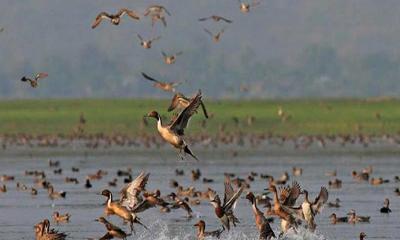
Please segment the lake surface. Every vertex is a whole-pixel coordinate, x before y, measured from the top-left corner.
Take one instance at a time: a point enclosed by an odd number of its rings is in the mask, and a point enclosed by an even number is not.
[[[321,186],[327,186],[330,177],[325,176],[325,172],[337,169],[337,177],[343,181],[343,187],[339,189],[329,189],[329,200],[333,201],[337,197],[343,200],[339,209],[324,208],[321,214],[317,216],[317,232],[312,234],[303,229],[299,234],[287,236],[288,239],[358,239],[359,233],[363,231],[368,235],[367,239],[399,239],[400,214],[400,197],[396,196],[393,192],[400,184],[393,181],[393,177],[400,174],[400,164],[397,147],[387,151],[380,151],[379,147],[374,149],[366,150],[359,148],[343,150],[316,149],[296,150],[291,148],[261,149],[239,149],[236,156],[232,156],[232,149],[207,150],[195,149],[201,160],[197,162],[189,161],[179,161],[171,150],[142,151],[129,149],[113,149],[88,152],[64,149],[60,151],[45,149],[9,149],[0,151],[0,174],[15,175],[16,179],[12,182],[5,182],[8,188],[8,193],[0,193],[0,239],[34,239],[33,225],[45,218],[51,219],[53,211],[67,212],[72,215],[70,223],[60,225],[52,224],[54,228],[68,233],[70,239],[100,238],[105,232],[103,225],[93,220],[103,214],[104,197],[97,194],[103,189],[108,188],[118,197],[118,193],[123,184],[123,179],[119,177],[117,188],[107,187],[107,182],[115,178],[118,169],[132,168],[134,178],[142,169],[151,173],[147,189],[152,190],[159,188],[163,196],[173,191],[169,186],[170,179],[176,179],[183,187],[192,185],[201,190],[205,190],[208,186],[223,194],[223,172],[232,172],[243,178],[247,177],[251,171],[272,175],[277,179],[285,170],[290,173],[291,180],[297,180],[303,188],[309,190],[311,198],[315,197]],[[166,214],[154,208],[138,215],[149,228],[149,232],[139,226],[135,226],[137,233],[132,239],[195,239],[195,230],[193,226],[200,218],[206,221],[208,230],[214,230],[220,226],[210,203],[202,201],[201,205],[192,207],[196,217],[189,220],[185,218],[185,212],[179,209]],[[241,223],[229,233],[224,233],[222,239],[254,239],[258,238],[250,205],[243,194],[235,211]],[[33,177],[24,175],[24,170],[45,170],[48,180],[54,185],[56,190],[63,190],[67,192],[67,199],[49,200],[46,189],[39,189],[38,195],[33,197],[30,193],[16,190],[16,182],[21,182],[29,187],[33,185]],[[339,216],[344,216],[350,209],[354,209],[361,215],[371,216],[371,224],[345,224],[331,225],[328,216],[334,211]],[[371,164],[374,168],[372,176],[390,179],[390,183],[377,186],[354,181],[351,176],[352,169],[359,171]],[[108,174],[101,180],[92,182],[93,188],[87,190],[83,186],[86,175],[94,173],[99,169],[107,170]],[[190,170],[200,168],[203,177],[213,178],[215,183],[205,184],[200,181],[192,182]],[[262,192],[267,185],[266,180],[257,177],[251,184],[251,190],[257,193]],[[378,212],[386,196],[391,200],[392,213],[388,216]],[[48,164],[48,159],[58,160],[63,171],[62,175],[54,175]],[[303,167],[303,176],[293,177],[291,172],[292,166]],[[80,183],[76,185],[64,183],[65,176],[78,178]],[[128,231],[128,226],[122,225],[119,218],[111,216],[110,221]],[[175,168],[183,169],[186,176],[175,176]],[[271,227],[279,234],[279,221],[275,220]],[[71,166],[80,167],[80,172],[76,173],[71,171]]]

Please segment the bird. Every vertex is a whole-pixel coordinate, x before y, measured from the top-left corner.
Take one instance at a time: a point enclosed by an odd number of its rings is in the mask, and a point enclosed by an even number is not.
[[[259,239],[262,240],[269,240],[273,237],[276,237],[268,221],[265,217],[263,213],[257,208],[256,201],[254,194],[250,192],[246,195],[246,199],[248,199],[252,205],[252,208],[255,220],[256,226],[259,232],[260,232]]]
[[[116,238],[125,239],[129,236],[131,236],[131,234],[128,234],[121,229],[105,219],[104,217],[100,217],[94,220],[97,221],[101,223],[103,223],[107,230],[107,233],[100,239],[109,239]]]
[[[390,208],[389,207],[389,203],[390,203],[388,198],[385,198],[384,203],[384,205],[380,210],[381,213],[388,213],[392,212]]]
[[[251,10],[249,9],[260,4],[260,2],[258,1],[253,1],[253,3],[252,4],[243,2],[240,0],[238,0],[240,5],[240,11],[243,13],[247,13]]]
[[[142,76],[146,79],[150,81],[154,82],[153,86],[165,91],[170,92],[176,92],[175,87],[183,83],[181,82],[162,82],[142,72]]]
[[[44,78],[48,77],[48,74],[44,72],[42,72],[37,74],[36,74],[34,78],[33,79],[25,76],[24,75],[21,79],[22,82],[29,82],[32,88],[36,88],[38,86],[38,82],[40,79],[44,79]]]
[[[307,190],[303,190],[303,194],[305,195],[304,200],[301,206],[302,211],[304,220],[306,221],[310,230],[313,231],[315,230],[316,226],[314,219],[315,215],[321,211],[323,206],[327,201],[329,196],[327,189],[325,187],[321,187],[320,193],[319,194],[312,203],[311,201],[310,203],[308,191]]]
[[[204,28],[204,31],[211,36],[214,43],[218,43],[219,42],[221,38],[223,33],[224,33],[226,28],[221,29],[218,33],[214,34],[209,30],[206,28]]]
[[[49,185],[48,188],[48,194],[49,198],[53,200],[56,199],[61,198],[65,198],[66,196],[66,192],[63,191],[57,192],[54,191],[54,187],[51,185]]]
[[[364,240],[366,236],[367,238],[367,235],[363,232],[362,231],[359,235],[359,240]]]
[[[356,215],[356,213],[354,209],[351,209],[349,213],[347,214],[349,215],[348,222],[354,224],[359,222],[368,223],[369,223],[370,220],[370,216],[360,216]]]
[[[213,231],[206,232],[205,229],[206,226],[205,221],[201,220],[200,220],[193,226],[196,226],[198,230],[197,235],[197,239],[199,240],[203,240],[208,237],[214,237],[219,239],[221,234],[223,231],[223,229],[220,229]]]
[[[335,202],[328,202],[328,207],[333,208],[340,208],[340,202],[341,202],[339,198],[337,198],[336,197]]]
[[[240,187],[236,192],[233,189],[229,176],[225,176],[224,185],[225,189],[224,194],[224,200],[222,203],[219,196],[212,192],[210,196],[210,202],[213,206],[215,211],[216,216],[218,217],[222,224],[223,229],[229,231],[231,222],[235,226],[239,221],[234,214],[233,211],[236,205],[238,199],[243,191],[244,187]]]
[[[108,19],[114,25],[119,25],[121,21],[121,17],[125,15],[126,14],[130,17],[135,20],[140,20],[140,16],[133,11],[125,8],[121,8],[116,14],[110,14],[106,12],[102,12],[97,15],[92,25],[92,29],[96,28],[102,21],[104,19]]]
[[[216,22],[218,22],[222,20],[223,21],[227,23],[232,23],[233,21],[223,17],[215,15],[213,15],[211,16],[198,19],[198,21],[205,21],[210,19]]]
[[[183,161],[184,157],[180,154],[183,151],[191,156],[198,161],[198,158],[193,154],[188,145],[185,141],[183,137],[184,135],[184,131],[187,126],[190,119],[196,111],[200,104],[202,96],[200,89],[195,97],[191,101],[189,105],[168,125],[163,125],[162,120],[160,114],[156,111],[152,111],[145,116],[150,117],[157,119],[157,129],[160,135],[165,141],[169,143],[176,148],[179,149],[179,155]]]
[[[57,211],[56,210],[53,214],[53,218],[54,222],[58,223],[62,223],[69,222],[69,220],[71,216],[69,213],[63,214],[65,215],[59,215],[61,214]]]
[[[150,175],[150,173],[145,173],[143,170],[135,179],[131,181],[122,188],[120,192],[120,201],[119,201],[121,205],[131,210],[135,209],[143,200],[142,196],[140,194],[144,191]]]
[[[181,93],[178,93],[174,94],[173,98],[172,98],[170,106],[168,108],[168,112],[172,111],[176,109],[183,109],[187,107],[192,99],[186,97]],[[207,111],[203,102],[202,100],[200,103],[200,105],[202,108],[205,118],[209,118]]]
[[[187,212],[187,218],[191,218],[193,217],[192,214],[193,212],[191,208],[187,202],[186,200],[183,200],[177,197],[175,193],[171,193],[170,196],[174,202],[171,208],[176,209],[181,208]]]
[[[150,5],[145,11],[144,16],[148,16],[151,17],[152,23],[152,27],[154,27],[154,26],[157,21],[161,21],[163,23],[164,27],[167,27],[167,24],[164,13],[165,13],[170,16],[172,16],[171,15],[167,9],[164,6],[160,5]]]
[[[38,240],[62,240],[66,239],[67,235],[65,233],[59,232],[55,230],[50,228],[50,221],[47,219],[45,219],[34,226],[35,232],[35,239]]]
[[[164,51],[162,51],[162,55],[165,63],[169,65],[174,64],[176,61],[177,56],[179,56],[184,52],[180,51],[176,53],[171,55],[167,55]]]
[[[348,217],[344,216],[346,217],[336,217],[338,216],[334,213],[332,213],[329,217],[331,221],[331,224],[343,223],[347,223],[348,221]]]
[[[161,36],[158,36],[158,37],[147,40],[144,40],[140,34],[137,34],[137,38],[138,37],[140,41],[140,45],[145,49],[149,49],[153,46],[152,45],[153,42],[158,40],[161,39]]]

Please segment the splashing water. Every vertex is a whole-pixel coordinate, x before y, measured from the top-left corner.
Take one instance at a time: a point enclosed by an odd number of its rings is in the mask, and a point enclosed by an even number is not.
[[[168,226],[167,223],[161,220],[157,220],[149,226],[150,231],[144,231],[136,235],[136,239],[141,240],[150,240],[148,239],[157,240],[190,240],[197,239],[195,231],[189,232],[187,228],[181,227],[175,230],[171,230]],[[290,231],[280,237],[275,238],[277,239],[288,240],[328,240],[326,237],[317,233],[313,233],[304,228],[299,228],[296,233],[294,231]],[[241,231],[237,229],[234,229],[229,232],[223,233],[220,239],[223,240],[258,240],[259,236],[257,232],[247,233]],[[279,230],[274,230],[277,235],[279,234]],[[210,237],[208,239],[216,239]]]

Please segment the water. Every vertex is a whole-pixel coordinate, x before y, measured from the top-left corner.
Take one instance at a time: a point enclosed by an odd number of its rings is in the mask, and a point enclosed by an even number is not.
[[[377,150],[367,151],[358,149],[341,151],[319,150],[297,151],[290,149],[263,150],[241,149],[236,157],[232,157],[230,150],[196,151],[201,158],[201,162],[186,162],[178,161],[171,151],[160,150],[148,152],[129,149],[121,150],[100,150],[86,153],[65,149],[59,151],[34,149],[0,151],[0,174],[16,175],[15,182],[6,182],[8,193],[0,193],[0,239],[33,239],[33,225],[45,218],[51,219],[52,211],[67,212],[72,215],[70,223],[51,226],[68,234],[70,239],[100,238],[105,232],[103,225],[93,220],[103,214],[104,197],[97,195],[103,188],[109,188],[117,197],[123,178],[119,178],[117,189],[108,187],[107,182],[115,178],[118,169],[132,168],[135,177],[142,169],[151,173],[147,189],[152,190],[158,188],[163,195],[170,193],[169,180],[174,178],[183,186],[194,185],[197,189],[204,190],[209,186],[223,194],[223,172],[233,172],[244,178],[252,171],[272,175],[277,178],[285,171],[291,172],[292,166],[303,167],[303,176],[290,178],[296,180],[309,191],[313,199],[322,185],[327,186],[329,179],[324,172],[337,169],[338,176],[343,182],[343,188],[338,190],[329,189],[330,201],[338,197],[342,200],[342,207],[338,209],[324,208],[323,212],[317,216],[317,230],[314,235],[303,229],[297,234],[287,234],[286,239],[358,239],[359,232],[363,231],[368,235],[367,239],[398,239],[400,220],[400,198],[394,195],[393,191],[399,184],[394,183],[393,177],[399,174],[400,162],[395,151],[382,152]],[[147,231],[136,225],[137,234],[130,239],[195,239],[195,230],[192,225],[201,218],[206,221],[208,230],[214,230],[220,226],[209,203],[202,200],[201,206],[193,206],[195,218],[189,220],[185,218],[185,211],[178,209],[166,215],[155,208],[138,215],[151,231]],[[67,198],[53,201],[48,198],[46,190],[40,188],[37,196],[32,197],[29,192],[16,191],[16,181],[22,182],[28,186],[33,186],[33,177],[24,175],[24,170],[45,170],[49,181],[54,185],[56,190],[63,190],[67,192]],[[258,236],[250,206],[243,194],[235,212],[242,223],[228,234],[224,233],[222,239],[257,239]],[[378,186],[372,186],[366,183],[355,183],[350,174],[353,169],[360,170],[369,165],[375,166],[372,176],[391,180],[389,184]],[[371,224],[345,224],[331,225],[328,216],[334,211],[339,217],[344,215],[351,209],[355,209],[361,215],[371,215]],[[107,170],[109,174],[99,181],[92,181],[93,188],[88,190],[83,187],[85,176],[95,172],[99,169]],[[199,167],[204,177],[213,178],[215,183],[204,184],[200,181],[192,182],[189,171]],[[54,175],[48,164],[48,158],[61,161],[63,175]],[[391,199],[391,208],[393,212],[389,215],[383,215],[379,211],[385,197]],[[252,191],[260,192],[267,186],[266,181],[256,177],[256,181],[251,183]],[[65,176],[79,178],[79,185],[64,183]],[[119,218],[111,216],[109,220],[127,230],[128,226],[123,226]],[[175,168],[185,169],[185,176],[175,176]],[[276,234],[280,233],[277,220],[272,226]],[[80,167],[80,172],[74,174],[71,170],[71,166]]]

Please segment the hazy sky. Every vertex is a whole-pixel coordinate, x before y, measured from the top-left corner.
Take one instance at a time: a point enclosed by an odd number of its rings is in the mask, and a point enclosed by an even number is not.
[[[277,66],[281,63],[290,66],[296,62],[300,53],[310,44],[324,44],[335,48],[339,57],[358,56],[378,52],[384,52],[395,55],[399,54],[400,42],[400,0],[266,0],[246,16],[240,12],[237,0],[170,0],[164,1],[118,0],[0,0],[0,27],[5,29],[0,34],[0,97],[7,98],[51,97],[167,97],[171,95],[152,88],[150,83],[143,80],[140,71],[165,80],[185,80],[189,81],[180,90],[189,94],[202,87],[204,93],[214,97],[244,96],[236,91],[238,84],[255,84],[248,96],[265,98],[302,96],[301,90],[291,94],[273,87],[274,82],[245,67],[243,61],[253,65],[278,59]],[[142,14],[149,4],[164,4],[173,16],[167,16],[168,28],[158,24],[152,29],[150,19],[143,18],[138,23],[124,16],[119,27],[105,22],[92,31],[91,23],[100,11],[114,12],[123,7],[130,8]],[[49,72],[49,77],[41,82],[38,89],[32,89],[18,80],[24,75],[30,75],[42,71]],[[162,36],[161,40],[154,43],[153,49],[145,50],[138,45],[137,32],[146,37]],[[183,55],[171,66],[162,63],[161,50],[168,52],[184,51]],[[198,18],[214,14],[221,15],[233,20],[232,24],[208,22],[197,22]],[[214,32],[227,27],[220,43],[215,45],[204,31],[205,26]],[[322,89],[317,96],[332,96],[329,89]],[[294,79],[290,84],[290,89],[302,88]],[[368,91],[356,94],[369,96]],[[347,88],[344,83],[337,88]],[[378,94],[386,94],[384,90]],[[309,96],[304,92],[303,97]]]

